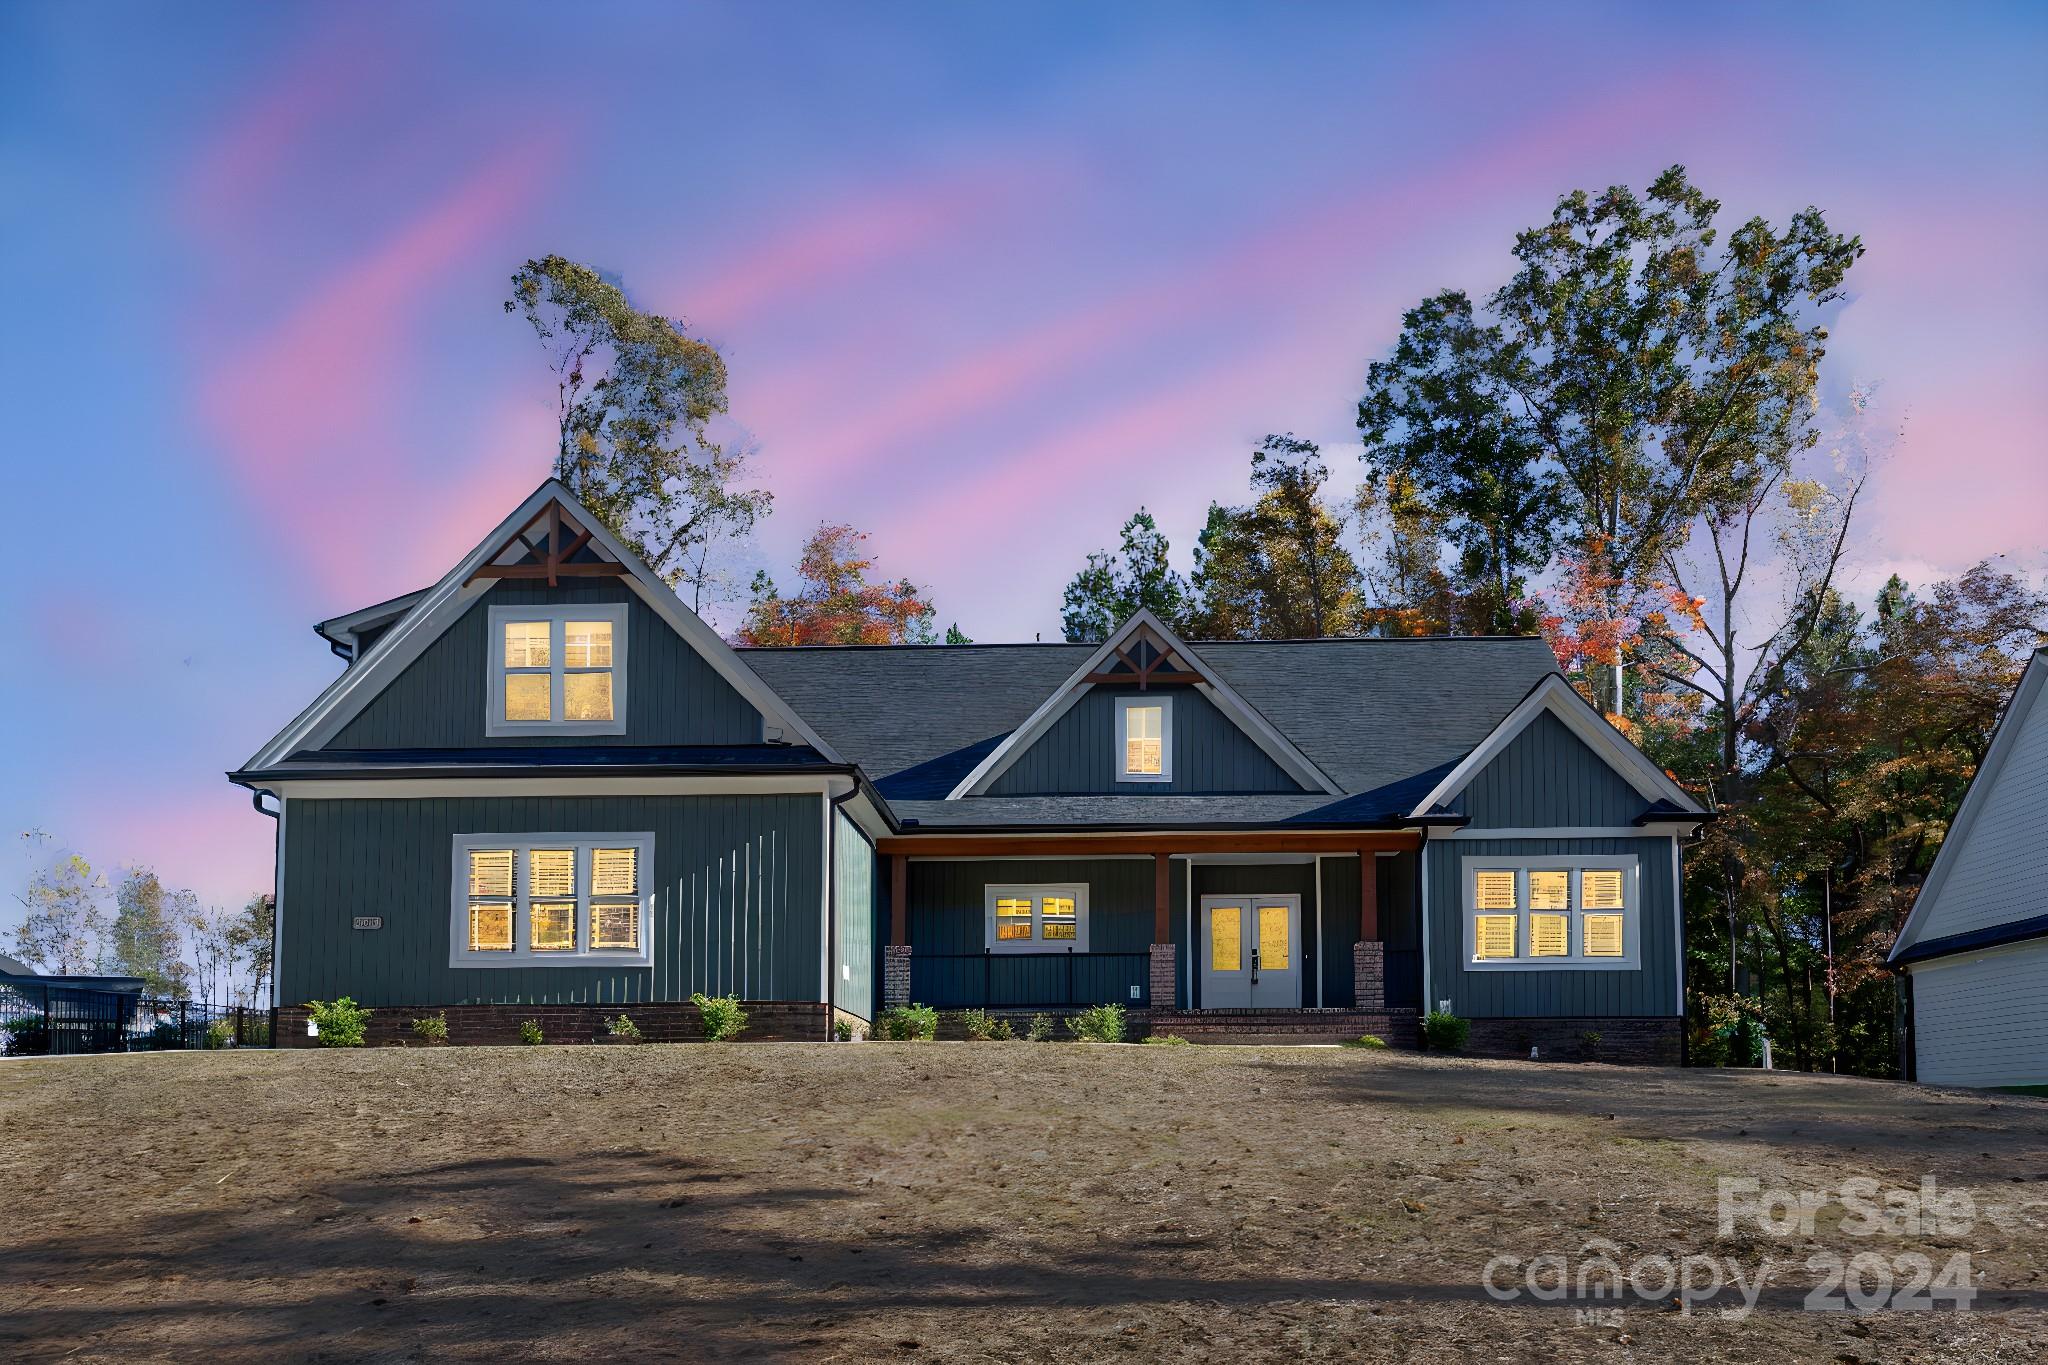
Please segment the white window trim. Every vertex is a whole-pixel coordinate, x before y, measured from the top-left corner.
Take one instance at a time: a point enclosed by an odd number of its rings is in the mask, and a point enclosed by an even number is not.
[[[1639,860],[1636,856],[1563,854],[1554,856],[1468,857],[1461,859],[1463,968],[1469,971],[1633,970],[1640,968],[1641,880]],[[1570,955],[1535,958],[1528,957],[1529,872],[1558,870],[1571,872]],[[1509,959],[1479,959],[1476,954],[1476,873],[1483,870],[1513,870],[1516,875],[1516,957]],[[1619,957],[1587,957],[1583,955],[1583,910],[1578,873],[1588,870],[1622,870],[1623,955]]]
[[[1086,884],[990,884],[985,886],[985,944],[990,953],[1087,952],[1089,931],[1088,888]],[[1033,901],[1033,938],[1029,940],[998,940],[996,936],[996,904],[999,899],[1031,897]],[[1044,899],[1049,896],[1070,898],[1075,902],[1076,936],[1072,941],[1061,941],[1057,947],[1042,937],[1042,909]]]
[[[487,611],[490,636],[485,732],[488,737],[512,737],[524,735],[623,735],[627,728],[628,605],[624,603],[591,603],[583,604],[491,605]],[[613,718],[608,721],[569,721],[563,718],[563,624],[569,620],[610,622],[613,642],[612,677]],[[509,721],[504,717],[505,623],[549,621],[550,625],[551,714],[556,718],[545,721]]]
[[[1150,693],[1136,696],[1126,695],[1116,697],[1116,747],[1115,752],[1116,780],[1121,783],[1164,783],[1172,781],[1173,759],[1173,698],[1168,695]],[[1161,711],[1161,772],[1157,774],[1141,774],[1129,772],[1127,765],[1128,712],[1134,707],[1158,707]]]
[[[596,833],[580,832],[465,834],[453,837],[450,870],[450,966],[465,968],[528,968],[537,966],[652,967],[652,892],[654,837],[652,832]],[[595,848],[636,848],[639,877],[640,949],[591,949],[591,850]],[[536,951],[530,948],[528,926],[530,850],[567,847],[576,849],[576,951]],[[468,950],[468,853],[485,849],[513,850],[513,948],[510,952]]]

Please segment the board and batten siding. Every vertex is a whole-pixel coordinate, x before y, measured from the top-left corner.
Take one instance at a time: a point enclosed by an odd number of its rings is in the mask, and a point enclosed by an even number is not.
[[[1921,1083],[1966,1086],[2048,1085],[2048,940],[2039,940],[1976,954],[1963,954],[1911,966],[1916,1077]]]
[[[1103,794],[1294,793],[1304,789],[1232,721],[1196,690],[1180,688],[1143,694],[1131,687],[1093,686],[989,786],[989,795]],[[1141,695],[1172,698],[1172,781],[1144,783],[1119,782],[1116,777],[1116,698]]]
[[[1625,827],[1644,811],[1649,802],[1551,712],[1541,712],[1449,803],[1451,810],[1469,817],[1471,828]]]
[[[1668,837],[1570,839],[1440,839],[1426,844],[1429,963],[1426,1009],[1448,998],[1454,1013],[1470,1018],[1558,1017],[1673,1017],[1680,1014],[1672,840]],[[1468,857],[1537,858],[1580,855],[1632,855],[1639,860],[1639,966],[1632,969],[1466,970],[1464,945],[1463,860]]]
[[[323,747],[331,750],[594,746],[716,746],[760,743],[763,736],[761,715],[632,589],[619,579],[569,580],[557,587],[521,580],[503,580],[479,598]],[[490,606],[627,603],[626,732],[616,735],[486,735],[486,709],[491,667]]]
[[[1419,893],[1420,858],[1416,852],[1404,851],[1391,857],[1374,856],[1379,927],[1387,956],[1385,987],[1389,1007],[1416,1008],[1420,999],[1421,907]],[[1356,857],[1329,856],[1322,859],[1322,919],[1315,942],[1323,988],[1322,1005],[1349,1009],[1355,1005],[1352,946],[1359,936],[1359,863]],[[1308,984],[1308,1004],[1316,1004],[1313,981]]]
[[[501,1003],[602,1004],[686,1000],[694,990],[758,1000],[818,1001],[823,959],[823,827],[819,794],[791,795],[290,799],[286,815],[279,990],[284,1004],[349,995],[370,1007]],[[482,833],[643,833],[653,832],[653,967],[574,966],[458,968],[449,966],[455,836]],[[353,930],[354,916],[382,916],[382,929]]]
[[[1944,852],[1949,862],[1926,913],[1912,927],[1911,944],[1982,930],[2048,913],[2042,890],[2048,883],[2048,700],[2035,699],[1994,773],[1959,847]],[[2048,980],[2036,987],[2048,995]]]
[[[831,988],[833,1005],[865,1020],[874,1020],[876,992],[877,860],[874,848],[856,824],[842,812],[834,811],[833,857],[835,950]]]
[[[1088,888],[1088,953],[1073,964],[1076,994],[1087,1003],[1149,1004],[1149,951],[1154,923],[1154,864],[1150,858],[912,860],[907,869],[907,931],[913,950],[913,973],[933,999],[951,999],[950,992],[978,989],[986,947],[986,888],[991,885],[1085,884]],[[999,954],[990,966],[1020,991],[1036,980],[1046,992],[1064,988],[1067,965],[1057,953],[1027,958]],[[1184,934],[1185,863],[1174,862],[1170,897],[1170,933],[1178,945]],[[1141,987],[1138,999],[1128,995],[1132,983]]]

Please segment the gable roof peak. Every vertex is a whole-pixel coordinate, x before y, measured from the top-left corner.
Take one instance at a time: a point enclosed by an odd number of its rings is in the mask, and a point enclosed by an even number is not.
[[[1176,633],[1148,609],[1140,608],[1093,650],[1020,726],[1003,739],[948,795],[949,800],[981,794],[1089,690],[1098,685],[1138,685],[1142,690],[1154,685],[1189,686],[1203,694],[1281,767],[1305,788],[1338,796],[1343,790],[1278,729],[1225,682]]]

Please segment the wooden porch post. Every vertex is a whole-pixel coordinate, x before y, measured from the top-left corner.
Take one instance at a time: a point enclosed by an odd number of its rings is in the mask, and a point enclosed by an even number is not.
[[[1154,923],[1152,943],[1163,944],[1171,942],[1170,913],[1171,854],[1161,852],[1155,854]]]
[[[891,854],[890,859],[891,894],[890,907],[891,920],[890,941],[892,945],[907,945],[907,857],[902,854]]]
[[[1376,854],[1371,848],[1360,850],[1361,867],[1359,941],[1374,942],[1381,940],[1377,901]]]

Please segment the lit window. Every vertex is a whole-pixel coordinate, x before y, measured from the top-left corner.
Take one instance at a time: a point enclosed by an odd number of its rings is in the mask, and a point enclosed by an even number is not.
[[[506,835],[462,835],[455,838],[455,865],[459,869],[451,966],[519,965],[542,960],[646,964],[646,925],[652,902],[643,884],[643,870],[652,848],[651,834],[538,839]]]
[[[1172,754],[1172,702],[1170,698],[1153,696],[1125,696],[1116,698],[1117,760],[1117,780],[1122,781],[1166,782],[1171,780]]]
[[[1635,965],[1633,898],[1637,863],[1634,858],[1587,856],[1548,860],[1533,866],[1502,858],[1466,859],[1467,963],[1471,967],[1516,969],[1630,967]]]
[[[625,613],[624,605],[491,607],[494,694],[486,732],[496,737],[543,729],[561,733],[623,734]]]
[[[985,889],[988,947],[993,951],[1086,951],[1087,930],[1087,888],[1079,885],[1054,886],[990,886]]]

